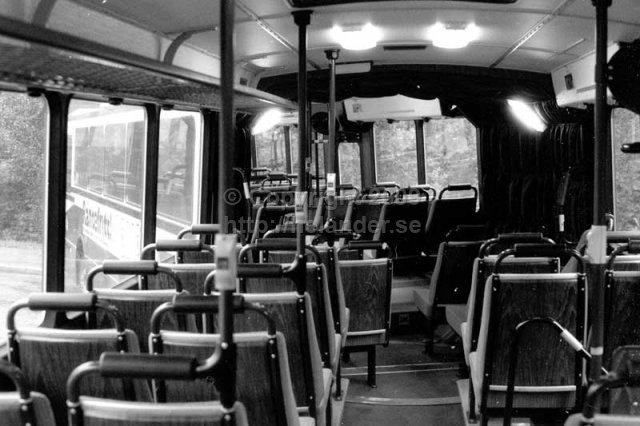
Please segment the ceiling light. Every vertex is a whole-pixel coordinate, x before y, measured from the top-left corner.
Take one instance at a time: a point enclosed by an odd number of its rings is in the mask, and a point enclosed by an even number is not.
[[[508,103],[515,117],[528,127],[534,130],[539,132],[543,132],[546,128],[545,123],[541,119],[539,115],[531,108],[531,106],[521,101],[508,99]]]
[[[334,39],[346,50],[363,50],[370,49],[376,46],[381,37],[378,29],[368,23],[363,26],[351,26],[343,28],[336,25],[331,31]]]
[[[430,30],[428,36],[432,41],[434,46],[442,48],[455,49],[466,47],[470,41],[475,40],[478,36],[478,28],[472,23],[468,24],[459,22],[442,23],[438,22]]]
[[[254,135],[266,132],[275,126],[279,123],[284,113],[279,109],[275,108],[273,109],[269,109],[259,114],[256,118],[252,126],[251,132],[253,136]]]
[[[336,65],[336,75],[344,74],[363,73],[370,72],[372,65],[372,61],[363,61],[365,62],[360,62],[338,63]]]

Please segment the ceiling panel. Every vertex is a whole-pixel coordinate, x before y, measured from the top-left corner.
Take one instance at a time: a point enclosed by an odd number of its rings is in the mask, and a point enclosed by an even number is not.
[[[313,8],[314,13],[332,13],[353,10],[384,10],[407,9],[432,9],[483,10],[505,10],[509,11],[518,10],[532,10],[549,11],[554,9],[561,0],[520,0],[511,4],[489,4],[449,1],[405,1],[354,3],[343,5],[334,5],[330,6]]]
[[[234,53],[237,60],[242,60],[246,58],[251,58],[273,54],[278,54],[290,52],[285,46],[271,37],[255,23],[249,22],[236,25],[235,49]],[[215,55],[219,55],[219,32],[208,31],[208,32],[196,34],[191,37],[188,42],[191,45],[196,46],[209,52]]]
[[[564,54],[550,54],[544,51],[539,51],[523,49],[516,51],[503,60],[497,68],[501,68],[543,72],[548,73],[562,65],[575,59],[576,56]]]
[[[371,22],[382,30],[383,36],[378,45],[407,43],[422,44],[431,44],[427,37],[427,29],[437,21],[458,21],[462,20],[476,23],[480,30],[480,37],[468,48],[456,52],[430,47],[425,54],[413,52],[404,53],[384,51],[380,48],[363,52],[353,52],[343,51],[341,56],[357,60],[368,59],[382,63],[411,62],[426,63],[432,60],[436,63],[444,63],[479,64],[488,65],[505,51],[530,28],[536,24],[543,15],[539,13],[525,13],[511,18],[512,25],[508,29],[502,30],[495,29],[500,21],[508,16],[503,13],[474,13],[469,11],[462,14],[458,11],[410,10],[401,9],[383,13],[379,11],[359,12],[345,12],[337,16],[326,14],[313,15],[309,30],[309,48],[312,52],[318,50],[323,60],[325,49],[339,47],[329,31],[336,22],[342,25]],[[297,28],[288,17],[267,20],[268,24],[285,37],[291,41],[293,45],[297,46]],[[310,59],[316,61],[316,57],[310,54]]]
[[[379,48],[364,52],[342,52],[341,60],[372,60],[377,63],[447,63],[465,65],[489,65],[509,50],[531,29],[559,6],[565,6],[560,16],[555,17],[514,53],[503,60],[498,66],[503,67],[547,71],[562,63],[584,55],[593,49],[593,30],[595,10],[589,0],[519,0],[512,4],[505,5],[442,1],[405,1],[356,3],[315,8],[309,28],[309,59],[322,67],[326,66],[324,49],[338,47],[329,31],[336,24],[344,25],[371,23],[381,28],[383,35],[379,44],[430,44],[426,36],[427,28],[437,21],[473,22],[480,28],[480,37],[467,48],[459,51],[440,50],[431,46],[424,52],[389,52]],[[265,24],[293,48],[297,48],[298,29],[291,16],[292,10],[284,0],[236,0],[238,5],[236,12],[236,59],[261,67],[277,67],[273,72],[280,70],[296,70],[297,59],[288,48],[258,25]],[[71,0],[129,21],[139,23],[156,32],[173,36],[187,30],[212,26],[218,22],[219,3],[211,0]],[[640,22],[640,0],[615,0],[609,10],[611,40],[630,41],[640,37],[640,26],[623,24],[634,21]],[[188,43],[214,55],[218,55],[219,33],[208,31],[193,36]]]
[[[94,0],[75,0],[101,12],[118,16],[123,19],[139,23],[150,29],[166,34],[180,33],[187,29],[198,28],[219,24],[219,2],[209,0],[126,0],[107,0],[99,2]]]
[[[572,19],[562,16],[558,16],[548,23],[523,45],[524,47],[541,50],[550,51],[557,53],[565,52],[578,57],[594,49],[594,33],[593,24],[590,20]]]
[[[286,6],[285,0],[236,0],[236,4],[241,3],[258,15],[264,17],[288,15],[294,10]],[[241,13],[237,14],[241,16]]]
[[[638,22],[640,19],[640,2],[636,0],[613,0],[611,5],[608,9],[609,20],[625,22]],[[587,17],[591,19],[595,19],[595,8],[590,1],[584,1],[580,0],[573,3],[563,13],[563,15]]]

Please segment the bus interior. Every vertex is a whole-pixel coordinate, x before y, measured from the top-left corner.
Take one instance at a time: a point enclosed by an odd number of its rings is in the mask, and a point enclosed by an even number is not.
[[[634,154],[640,152],[640,1],[623,0],[0,0],[0,287],[5,295],[0,304],[0,423],[10,425],[86,424],[265,425],[623,425],[640,424],[640,259],[640,162]]]

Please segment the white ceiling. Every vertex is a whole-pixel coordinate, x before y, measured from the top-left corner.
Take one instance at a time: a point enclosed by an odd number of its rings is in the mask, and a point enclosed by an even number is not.
[[[361,3],[315,8],[308,31],[308,57],[311,68],[325,68],[328,64],[323,50],[338,47],[328,31],[335,24],[371,23],[381,29],[383,36],[377,48],[363,52],[341,51],[339,62],[371,60],[376,64],[446,64],[506,68],[548,72],[593,50],[595,11],[590,0],[519,0],[511,5],[482,4],[459,1],[405,1]],[[282,0],[236,0],[236,61],[252,67],[264,76],[297,71],[297,28],[291,16],[292,9]],[[174,38],[183,32],[196,31],[187,43],[214,55],[218,55],[219,2],[207,0],[73,0],[78,3],[141,26],[158,34]],[[445,50],[433,47],[425,35],[427,28],[437,21],[459,21],[474,22],[481,32],[478,40],[462,50]],[[614,0],[610,12],[610,41],[631,41],[640,36],[640,0]],[[427,44],[427,49],[420,51],[384,51],[381,44]],[[526,34],[543,21],[543,27],[513,52],[507,54]]]

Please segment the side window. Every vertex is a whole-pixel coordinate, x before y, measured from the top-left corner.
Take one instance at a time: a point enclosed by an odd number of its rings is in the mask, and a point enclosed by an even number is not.
[[[88,122],[86,126],[78,127],[73,130],[76,136],[72,152],[73,172],[73,182],[82,187],[99,194],[103,193],[104,163],[105,148],[104,145],[104,125],[98,124],[91,125]]]
[[[362,190],[361,181],[360,150],[358,143],[351,143],[343,142],[338,145],[339,168],[340,174],[340,184],[352,184]]]
[[[45,186],[45,157],[49,119],[48,107],[44,97],[33,98],[22,93],[0,92],[0,174],[0,223],[0,248],[3,266],[0,270],[0,277],[5,284],[3,288],[3,295],[0,299],[0,345],[6,341],[6,313],[11,304],[30,293],[43,291],[42,265],[43,261]],[[21,310],[17,319],[20,326],[36,326],[41,317],[40,313]]]
[[[119,201],[125,202],[125,190],[127,178],[126,165],[127,165],[126,156],[126,124],[121,123],[105,125],[105,132],[104,169],[105,171],[104,176],[106,180],[104,183],[104,190],[105,194]]]
[[[270,130],[254,136],[255,140],[256,157],[257,163],[254,167],[264,167],[269,169],[274,172],[287,173],[286,166],[286,157],[284,133],[285,129],[283,126],[276,126]],[[294,140],[290,141],[294,146]]]
[[[390,123],[385,120],[377,120],[373,126],[377,182],[394,182],[403,187],[417,184],[418,180],[418,173],[415,126],[413,121],[399,121]]]
[[[298,173],[298,148],[299,132],[297,126],[290,126],[289,129],[290,140],[291,156],[292,167],[291,171],[294,175]]]
[[[640,156],[622,153],[620,149],[622,144],[637,141],[640,136],[640,116],[627,109],[616,108],[612,111],[611,122],[612,141],[614,164],[616,230],[640,230],[640,214],[637,207],[640,203],[640,184],[638,180],[640,173]]]
[[[68,151],[71,155],[67,175],[71,177],[67,190],[65,291],[75,292],[82,291],[88,271],[94,266],[107,259],[136,260],[140,255],[141,209],[139,204],[142,193],[146,120],[144,109],[138,106],[122,105],[115,106],[104,103],[74,99],[70,102],[68,128]],[[99,274],[94,282],[95,287],[111,287],[119,283],[127,277],[106,276]]]
[[[471,184],[477,187],[478,183],[477,146],[476,128],[465,118],[447,118],[443,119],[434,119],[424,123],[426,178],[426,183],[439,191],[446,186],[454,184]]]
[[[194,222],[198,207],[199,191],[199,179],[201,167],[200,157],[202,132],[202,118],[200,113],[172,110],[161,112],[160,121],[158,186],[158,203],[157,238],[174,238],[181,228]]]

